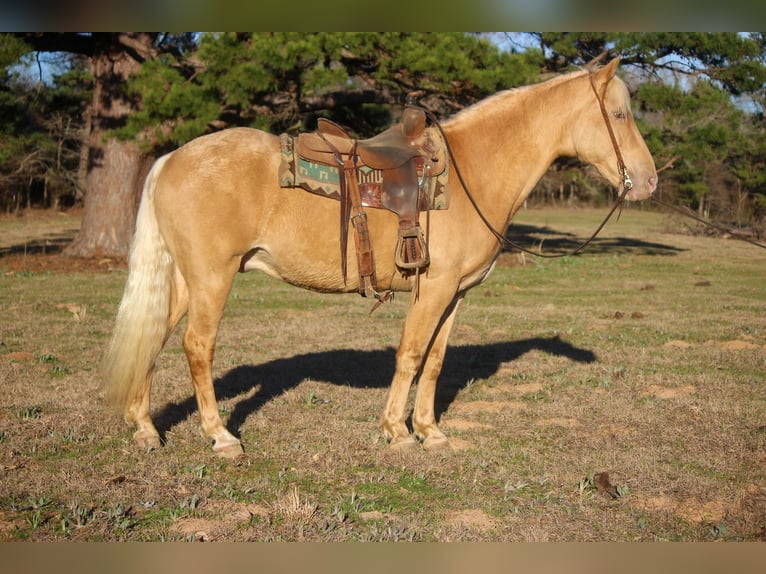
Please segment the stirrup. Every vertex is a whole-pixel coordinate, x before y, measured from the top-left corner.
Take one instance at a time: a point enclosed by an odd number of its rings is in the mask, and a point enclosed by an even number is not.
[[[430,260],[427,246],[422,229],[418,223],[413,224],[403,222],[399,228],[398,240],[395,255],[395,263],[398,268],[408,271],[420,269],[429,265]]]

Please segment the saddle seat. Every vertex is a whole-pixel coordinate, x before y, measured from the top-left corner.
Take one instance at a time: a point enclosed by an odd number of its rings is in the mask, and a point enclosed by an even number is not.
[[[397,168],[416,157],[422,154],[423,150],[419,147],[417,138],[422,136],[426,128],[425,115],[421,110],[410,109],[406,110],[401,123],[394,126],[377,135],[365,140],[355,140],[344,128],[329,120],[322,118],[318,120],[317,132],[323,136],[332,138],[332,144],[336,146],[341,153],[351,153],[354,142],[356,146],[356,152],[363,164],[374,169],[384,170]]]

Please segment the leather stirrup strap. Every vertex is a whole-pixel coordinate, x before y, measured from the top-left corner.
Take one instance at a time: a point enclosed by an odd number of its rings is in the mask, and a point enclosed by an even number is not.
[[[367,215],[363,208],[356,173],[355,156],[352,152],[351,156],[344,163],[344,176],[351,205],[350,214],[350,221],[354,228],[354,234],[360,282],[359,291],[367,297],[376,297],[376,283],[374,253],[367,223]]]
[[[340,151],[321,132],[317,132],[332,152],[333,156],[341,171],[340,184],[341,203],[340,242],[342,268],[344,283],[347,279],[347,252],[348,224],[350,220],[354,228],[356,249],[360,282],[359,293],[366,297],[375,298],[376,302],[369,313],[374,311],[382,304],[390,300],[393,296],[393,291],[387,291],[381,294],[377,290],[374,255],[367,222],[367,215],[363,208],[360,189],[358,184],[356,164],[357,158],[357,144],[356,140],[346,159]]]

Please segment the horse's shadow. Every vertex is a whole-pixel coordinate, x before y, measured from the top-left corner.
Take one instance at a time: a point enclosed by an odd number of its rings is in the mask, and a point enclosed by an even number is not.
[[[560,231],[547,226],[539,226],[526,224],[512,223],[506,233],[506,238],[519,244],[533,251],[541,250],[551,254],[564,254],[572,251],[581,245],[588,237],[579,237],[572,233]],[[628,237],[604,237],[598,236],[587,246],[586,253],[592,255],[606,255],[625,254],[663,256],[675,255],[686,250],[672,245]],[[517,252],[517,248],[507,246],[504,251]]]
[[[389,385],[394,373],[396,351],[392,346],[384,349],[367,351],[351,349],[343,349],[303,354],[275,360],[259,365],[245,365],[234,368],[215,381],[217,399],[230,399],[250,393],[254,387],[259,387],[255,393],[237,402],[230,415],[227,426],[236,436],[247,418],[270,400],[295,387],[308,378],[354,388],[381,388]],[[534,349],[582,363],[594,363],[598,358],[592,351],[576,347],[558,337],[542,338],[538,337],[517,341],[501,342],[482,345],[462,345],[449,348],[437,388],[435,407],[437,419],[446,411],[461,389],[474,379],[486,378],[497,372],[501,364],[516,359]],[[164,441],[167,431],[193,414],[196,409],[195,398],[191,397],[181,402],[167,404],[155,416],[155,423]]]

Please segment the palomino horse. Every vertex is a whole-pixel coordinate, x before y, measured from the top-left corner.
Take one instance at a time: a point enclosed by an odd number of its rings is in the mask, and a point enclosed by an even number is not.
[[[129,274],[105,365],[105,390],[108,397],[137,428],[133,439],[143,447],[159,447],[160,439],[150,417],[150,391],[155,361],[176,324],[188,311],[188,322],[183,338],[204,434],[213,440],[214,453],[231,458],[243,452],[240,441],[227,430],[220,417],[213,388],[212,363],[219,322],[236,272],[259,270],[296,286],[323,292],[359,292],[353,241],[348,252],[348,281],[344,281],[338,244],[338,203],[300,190],[278,188],[279,137],[255,129],[235,128],[197,138],[158,160],[146,178],[129,263]],[[627,87],[615,75],[618,59],[594,71],[578,71],[532,86],[501,92],[462,111],[441,125],[452,152],[450,208],[430,213],[430,268],[420,278],[418,299],[410,305],[396,356],[395,372],[381,423],[392,448],[416,446],[418,438],[426,449],[450,445],[438,427],[434,411],[435,388],[456,312],[467,290],[487,279],[502,246],[489,227],[501,234],[547,168],[558,156],[575,156],[592,165],[614,186],[626,185],[625,167],[634,185],[626,194],[628,200],[648,199],[658,183],[654,162],[632,118]],[[378,209],[368,211],[370,236],[380,255],[397,241],[397,215]],[[377,257],[378,288],[411,292],[415,281],[397,271],[392,257]],[[405,410],[408,391],[416,377],[419,381],[411,422],[414,434],[407,428]],[[455,163],[463,178],[454,173]]]

